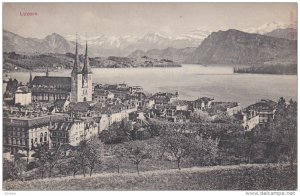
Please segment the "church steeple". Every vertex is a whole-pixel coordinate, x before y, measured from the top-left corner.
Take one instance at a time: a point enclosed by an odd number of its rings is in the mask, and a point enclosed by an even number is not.
[[[77,37],[77,33],[76,36],[76,46],[75,51],[74,64],[73,69],[71,75],[77,74],[81,73],[80,60],[79,62],[78,48]]]
[[[32,82],[32,72],[30,71],[29,84]]]
[[[84,61],[84,66],[82,72],[83,70],[83,74],[88,74],[92,73],[91,69],[89,65],[88,49],[87,41],[86,42],[86,47]]]

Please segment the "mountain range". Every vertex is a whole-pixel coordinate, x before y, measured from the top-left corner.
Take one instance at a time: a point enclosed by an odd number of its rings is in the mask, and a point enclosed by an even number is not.
[[[54,33],[45,37],[44,39],[28,38],[26,38],[8,31],[4,30],[3,33],[3,51],[6,52],[28,53],[61,53],[74,52],[75,50],[75,42],[69,41],[68,41],[62,36],[58,34]],[[79,50],[83,50],[83,47],[79,46]]]
[[[233,64],[238,63],[268,62],[276,60],[280,57],[284,60],[290,59],[291,53],[294,49],[294,43],[286,40],[293,40],[297,39],[297,30],[281,23],[271,22],[256,28],[250,28],[239,31],[235,30],[214,32],[198,29],[176,36],[168,36],[153,32],[149,32],[142,36],[107,36],[103,35],[85,38],[84,36],[78,35],[77,40],[79,44],[79,52],[83,54],[85,42],[89,43],[89,56],[93,57],[122,56],[126,56],[134,58],[145,56],[158,59],[168,59],[180,63],[184,62],[189,63],[213,63],[224,62]],[[41,54],[54,53],[64,54],[67,53],[74,53],[76,37],[75,35],[67,35],[63,36],[56,33],[49,35],[42,39],[30,38],[26,38],[11,32],[3,30],[3,52],[30,53],[37,53]],[[248,54],[255,56],[252,60],[247,57]],[[278,38],[283,38],[287,41],[278,40]],[[225,59],[217,59],[225,57]]]

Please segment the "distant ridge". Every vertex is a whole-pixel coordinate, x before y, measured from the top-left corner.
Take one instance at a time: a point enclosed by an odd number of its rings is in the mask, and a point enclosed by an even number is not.
[[[151,58],[160,59],[166,59],[171,60],[175,62],[181,63],[185,61],[186,57],[192,53],[196,48],[194,47],[190,47],[179,49],[168,47],[168,48],[160,50],[159,49],[155,49],[149,50],[145,52],[141,50],[137,50],[130,54],[128,57],[139,58],[137,57],[147,56]]]
[[[295,63],[297,58],[297,42],[293,40],[283,39],[264,35],[247,33],[233,29],[225,31],[221,31],[215,32],[211,34],[201,43],[199,47],[186,58],[185,63],[206,64],[247,64],[245,65],[254,64],[261,64],[274,61],[281,63],[291,62]],[[282,58],[285,62],[279,62]]]
[[[282,38],[292,40],[297,40],[297,29],[291,28],[287,28],[283,29],[276,29],[270,32],[265,34],[265,35],[274,37],[278,38]]]
[[[4,30],[3,33],[3,51],[6,52],[30,53],[38,53],[42,54],[53,53],[60,53],[62,54],[75,51],[75,43],[73,42],[68,41],[62,36],[58,34],[54,33],[45,37],[44,39],[28,38],[23,37],[6,30]],[[79,50],[82,51],[83,47],[79,45]]]

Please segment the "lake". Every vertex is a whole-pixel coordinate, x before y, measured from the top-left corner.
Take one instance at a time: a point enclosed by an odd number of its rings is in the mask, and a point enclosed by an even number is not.
[[[130,85],[138,85],[143,87],[145,91],[152,93],[165,91],[172,92],[178,91],[181,99],[193,100],[203,96],[214,97],[216,101],[239,101],[244,107],[261,99],[272,99],[276,101],[281,97],[297,100],[297,75],[278,75],[256,74],[234,74],[231,66],[211,66],[191,65],[185,64],[181,67],[175,68],[120,68],[116,69],[108,68],[97,68],[93,69],[93,83],[126,83]],[[10,72],[11,77],[23,82],[28,82],[29,78],[29,72]],[[70,76],[71,70],[63,70],[59,72],[50,72],[49,76]],[[37,75],[45,75],[45,73],[37,73],[32,73],[33,77]]]

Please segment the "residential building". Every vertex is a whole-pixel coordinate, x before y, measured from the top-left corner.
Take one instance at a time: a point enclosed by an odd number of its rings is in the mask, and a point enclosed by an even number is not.
[[[72,120],[70,121],[66,121],[54,123],[52,123],[49,129],[51,134],[51,147],[54,148],[59,146],[62,144],[69,144],[73,146],[77,146],[80,142],[84,140],[85,136],[84,131],[84,121],[82,120]]]
[[[192,102],[192,109],[195,110],[204,110],[210,108],[211,108],[212,100],[213,102],[214,98],[204,97],[200,97],[202,98],[199,98]]]
[[[114,94],[108,90],[100,89],[95,89],[94,92],[93,97],[93,101],[100,102],[104,102],[108,100],[109,99],[114,99]]]
[[[259,116],[259,123],[262,124],[268,123],[272,121],[274,118],[277,106],[277,103],[271,100],[267,100],[263,99],[262,100],[258,102],[247,107],[246,110],[250,112],[252,111],[256,112]]]
[[[220,113],[225,112],[230,116],[232,116],[241,112],[242,108],[240,104],[241,103],[235,102],[212,102],[211,107],[211,109],[215,111],[215,113]]]
[[[245,130],[246,131],[250,131],[254,129],[258,124],[259,126],[259,115],[254,111],[247,111],[243,112],[243,122],[242,124]]]
[[[155,94],[150,98],[154,100],[155,104],[159,105],[163,105],[174,102],[176,100],[178,100],[178,92],[177,92],[174,94],[166,92],[160,92]]]

